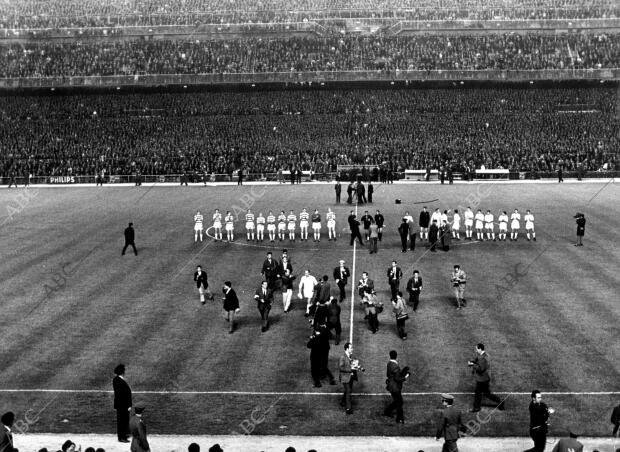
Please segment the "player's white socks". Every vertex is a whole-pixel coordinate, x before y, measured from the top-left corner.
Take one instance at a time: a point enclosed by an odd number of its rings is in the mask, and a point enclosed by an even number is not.
[[[201,303],[205,303],[205,298],[204,294],[200,294],[200,299]]]

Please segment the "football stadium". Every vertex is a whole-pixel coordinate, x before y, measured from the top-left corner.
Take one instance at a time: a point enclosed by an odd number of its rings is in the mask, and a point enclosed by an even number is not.
[[[0,4],[0,284],[1,291],[0,451],[332,451],[617,451],[620,447],[620,306],[619,188],[620,142],[620,4],[609,0],[456,1],[225,1],[17,0]]]

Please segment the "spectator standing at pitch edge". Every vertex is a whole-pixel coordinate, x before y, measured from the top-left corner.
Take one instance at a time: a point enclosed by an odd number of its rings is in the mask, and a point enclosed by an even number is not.
[[[335,186],[336,203],[340,203],[341,201],[341,194],[342,188],[341,184],[339,180],[337,180]]]
[[[135,231],[133,227],[133,223],[129,222],[128,227],[124,230],[125,244],[122,251],[122,255],[125,255],[126,249],[130,246],[132,247],[136,256],[138,255],[137,250],[135,244]]]
[[[126,381],[124,376],[126,368],[123,364],[119,364],[114,370],[115,376],[112,381],[114,393],[114,408],[117,413],[117,433],[118,441],[128,443],[129,441],[129,421],[130,411],[132,407],[132,392],[130,387]]]

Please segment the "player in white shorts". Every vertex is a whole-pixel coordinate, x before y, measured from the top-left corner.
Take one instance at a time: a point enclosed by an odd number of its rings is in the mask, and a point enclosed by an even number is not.
[[[292,209],[287,217],[287,228],[289,235],[289,240],[294,242],[295,240],[295,230],[297,218],[297,216],[295,215],[293,210]]]
[[[455,209],[453,217],[452,226],[452,237],[456,239],[456,240],[460,240],[460,228],[461,218],[458,209]]]
[[[266,221],[266,218],[260,211],[256,219],[256,242],[260,241],[261,243],[264,239],[264,233]]]
[[[279,241],[280,241],[284,240],[286,228],[286,222],[287,218],[284,211],[281,211],[279,215],[278,216],[278,233]]]
[[[474,220],[475,218],[475,227],[477,236],[477,240],[481,241],[484,239],[483,226],[484,219],[484,215],[480,209],[479,208],[475,215]]]
[[[448,210],[444,210],[444,211],[441,215],[441,217],[440,226],[443,227],[448,224]]]
[[[467,239],[471,240],[472,238],[473,231],[472,230],[474,218],[474,214],[470,207],[468,207],[466,211],[464,213],[464,220],[466,231],[466,239]]]
[[[269,211],[267,218],[267,229],[270,241],[273,242],[275,241],[276,227],[276,217],[274,216],[272,211]]]
[[[300,240],[303,241],[307,241],[308,236],[308,232],[309,222],[310,216],[306,209],[307,208],[303,208],[299,215],[300,223]]]
[[[336,218],[335,213],[330,209],[332,208],[328,208],[328,211],[326,215],[327,225],[328,231],[329,241],[333,240],[336,241]]]
[[[203,216],[198,210],[194,217],[195,227],[194,225],[195,238],[195,242],[199,241],[198,240],[198,236],[200,238],[201,243],[203,239]]]
[[[513,213],[511,215],[511,241],[517,241],[520,225],[521,216],[517,209],[515,209]]]
[[[314,242],[320,242],[321,219],[321,216],[317,208],[314,212],[311,218],[312,222],[312,226],[313,232]]]
[[[536,236],[534,226],[534,217],[530,210],[527,210],[525,215],[524,217],[527,240],[530,241],[530,234],[534,241],[536,241]]]
[[[441,224],[441,217],[442,215],[439,209],[437,207],[431,215],[430,222],[431,225],[435,220],[437,223],[438,228]]]
[[[245,225],[247,236],[247,241],[254,240],[255,238],[255,217],[253,213],[252,213],[250,209],[248,209],[246,214],[245,217]]]
[[[215,212],[212,217],[213,223],[214,233],[214,237],[215,241],[220,240],[221,242],[222,238],[222,215],[219,211],[219,209],[216,209]]]
[[[506,240],[507,230],[508,221],[509,221],[506,211],[504,211],[499,215],[498,219],[499,225],[499,240],[501,241],[505,241]]]
[[[490,210],[487,210],[487,211],[484,217],[487,240],[491,240],[496,241],[496,238],[494,230],[494,217]]]
[[[234,242],[234,218],[230,211],[227,211],[225,218],[225,229],[227,233],[227,240],[232,242],[233,240]]]

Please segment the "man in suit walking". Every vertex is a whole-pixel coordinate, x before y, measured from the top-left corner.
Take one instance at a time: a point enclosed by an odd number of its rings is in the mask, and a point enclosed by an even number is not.
[[[124,364],[119,364],[114,370],[115,376],[113,379],[114,401],[114,408],[117,413],[117,436],[119,442],[129,442],[129,416],[132,405],[132,393],[130,387],[126,381],[124,376],[126,368]]]
[[[136,406],[134,410],[134,414],[130,420],[130,428],[132,439],[130,450],[132,452],[150,452],[150,447],[147,438],[146,426],[142,418],[142,415],[144,411],[144,407]]]
[[[347,284],[348,280],[350,276],[350,270],[344,265],[346,261],[341,259],[339,262],[339,266],[334,269],[333,273],[333,277],[336,282],[339,289],[339,301],[342,302],[345,298],[345,288]]]
[[[230,281],[225,281],[223,288],[223,309],[227,312],[227,317],[226,319],[229,323],[229,334],[232,334],[234,332],[235,324],[235,314],[240,311],[239,301],[235,291],[232,289],[232,285]]]
[[[272,256],[272,252],[268,252],[265,260],[262,267],[261,274],[265,279],[270,290],[274,290],[277,279],[279,276],[278,272],[280,267],[279,265]]]
[[[484,344],[480,343],[475,346],[476,356],[473,360],[468,362],[476,381],[474,404],[473,409],[469,412],[479,412],[481,408],[482,398],[484,396],[496,403],[498,410],[503,411],[505,408],[505,403],[497,396],[491,393],[490,388],[490,379],[489,370],[490,368],[489,357],[485,350]]]
[[[11,429],[15,420],[15,414],[9,411],[3,414],[0,419],[2,425],[0,428],[0,452],[18,452],[18,449],[14,448],[13,435]]]
[[[461,412],[453,405],[454,397],[450,394],[442,394],[442,403],[444,408],[437,425],[436,440],[440,440],[442,436],[444,439],[444,444],[441,452],[458,452],[457,441],[459,438],[459,432],[465,432],[466,428],[462,421]]]
[[[342,187],[340,181],[337,181],[335,185],[335,191],[336,199],[336,203],[340,203],[341,199],[341,195]]]
[[[331,297],[330,303],[328,305],[328,313],[327,328],[330,333],[333,329],[335,333],[334,338],[334,345],[339,345],[342,329],[340,318],[341,308],[338,301],[335,297]]]
[[[132,247],[136,256],[138,255],[137,250],[135,244],[135,231],[133,227],[133,223],[129,222],[128,227],[124,230],[125,244],[122,251],[122,255],[125,255],[126,249],[130,246]]]
[[[401,369],[397,360],[397,353],[394,349],[389,352],[390,358],[387,365],[387,373],[386,388],[390,393],[393,401],[387,406],[384,412],[384,415],[391,417],[396,410],[396,423],[404,423],[403,403],[402,390],[402,386],[409,376],[409,371],[408,367]]]
[[[413,276],[408,280],[406,288],[409,294],[409,302],[413,307],[413,311],[416,311],[419,303],[419,299],[420,293],[423,287],[423,282],[418,270],[413,270]]]
[[[263,281],[261,284],[261,287],[258,288],[254,297],[257,302],[257,307],[261,315],[262,322],[261,331],[266,332],[269,327],[269,321],[268,317],[273,299],[273,293],[268,287],[267,281]]]
[[[399,289],[400,281],[402,277],[402,272],[401,268],[397,266],[397,261],[392,261],[391,267],[387,271],[388,282],[390,287],[391,293],[391,300],[395,300],[397,296]]]

